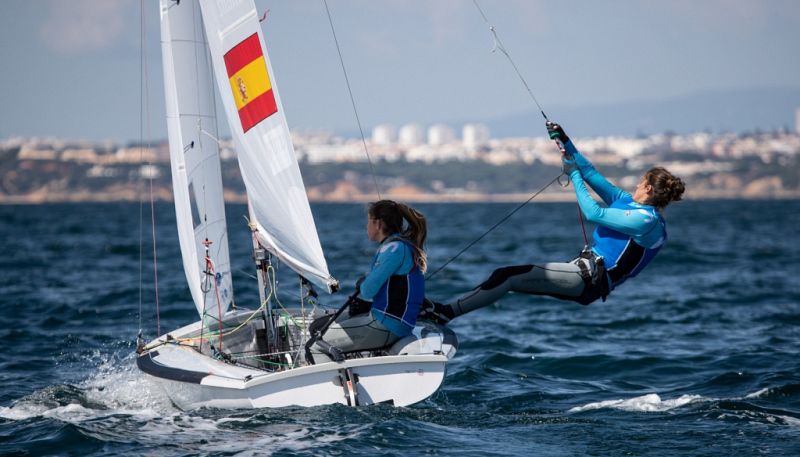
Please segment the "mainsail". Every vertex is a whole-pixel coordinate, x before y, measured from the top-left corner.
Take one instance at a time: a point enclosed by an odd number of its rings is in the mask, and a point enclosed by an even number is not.
[[[217,140],[213,85],[207,48],[200,20],[201,13],[198,5],[192,1],[176,2],[172,0],[160,0],[162,48],[165,87],[167,120],[177,224],[185,272],[194,302],[201,317],[205,314],[214,318],[228,309],[233,297],[219,152]]]
[[[329,291],[336,286],[336,280],[329,274],[308,201],[269,58],[265,46],[255,6],[252,0],[201,0],[200,4],[216,79],[231,131],[237,147],[239,163],[251,207],[251,223],[255,224],[258,241],[285,264],[313,283]]]

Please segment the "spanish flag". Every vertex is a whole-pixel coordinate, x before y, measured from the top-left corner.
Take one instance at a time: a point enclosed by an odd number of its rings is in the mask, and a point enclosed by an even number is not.
[[[257,34],[253,34],[226,53],[224,59],[232,91],[244,132],[248,130],[277,111],[277,107],[259,38]]]

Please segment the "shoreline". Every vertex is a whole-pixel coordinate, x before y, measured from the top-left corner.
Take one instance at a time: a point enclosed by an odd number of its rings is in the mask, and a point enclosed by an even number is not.
[[[149,193],[122,192],[113,194],[105,193],[77,193],[65,195],[55,195],[47,193],[36,193],[16,196],[0,195],[0,205],[22,205],[68,203],[131,203],[145,201],[150,201]],[[529,200],[534,193],[492,194],[467,193],[459,194],[396,193],[382,193],[382,198],[412,203],[521,203]],[[800,199],[800,191],[789,191],[775,192],[763,195],[743,192],[705,190],[688,196],[683,200],[795,200]],[[352,194],[348,195],[337,195],[331,198],[309,198],[310,203],[368,203],[376,200],[375,194]],[[575,198],[572,190],[568,192],[547,192],[534,197],[534,201],[551,203],[558,202],[572,202]],[[225,203],[247,203],[246,195],[225,192]],[[173,202],[172,193],[160,191],[154,194],[153,200],[157,202]]]

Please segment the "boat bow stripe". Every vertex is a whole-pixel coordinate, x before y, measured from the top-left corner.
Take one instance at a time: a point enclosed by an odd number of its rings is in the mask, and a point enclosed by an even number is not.
[[[160,364],[152,359],[159,355],[158,351],[151,351],[140,355],[137,359],[137,365],[140,370],[154,377],[176,381],[200,384],[203,378],[209,375],[209,373],[184,370],[170,367]]]

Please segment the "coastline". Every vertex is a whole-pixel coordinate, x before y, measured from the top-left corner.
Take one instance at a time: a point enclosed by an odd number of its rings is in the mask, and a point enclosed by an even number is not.
[[[37,192],[20,195],[0,195],[0,205],[22,205],[64,203],[130,203],[150,200],[149,190],[142,192],[127,189],[116,192],[105,192],[101,193],[81,192],[62,194],[47,192]],[[442,194],[417,192],[394,192],[390,191],[381,193],[382,198],[412,203],[521,203],[527,201],[536,192],[495,194],[475,193]],[[751,192],[726,190],[704,190],[687,194],[684,200],[793,200],[800,199],[800,191],[780,191],[755,194]],[[336,194],[325,196],[315,192],[309,192],[309,202],[314,203],[367,203],[376,200],[376,194],[358,193]],[[536,202],[572,202],[575,197],[570,187],[568,190],[543,192],[534,198]],[[153,200],[159,202],[173,202],[172,192],[164,189],[153,189]],[[224,198],[227,203],[247,203],[246,194],[230,192],[226,192]]]

